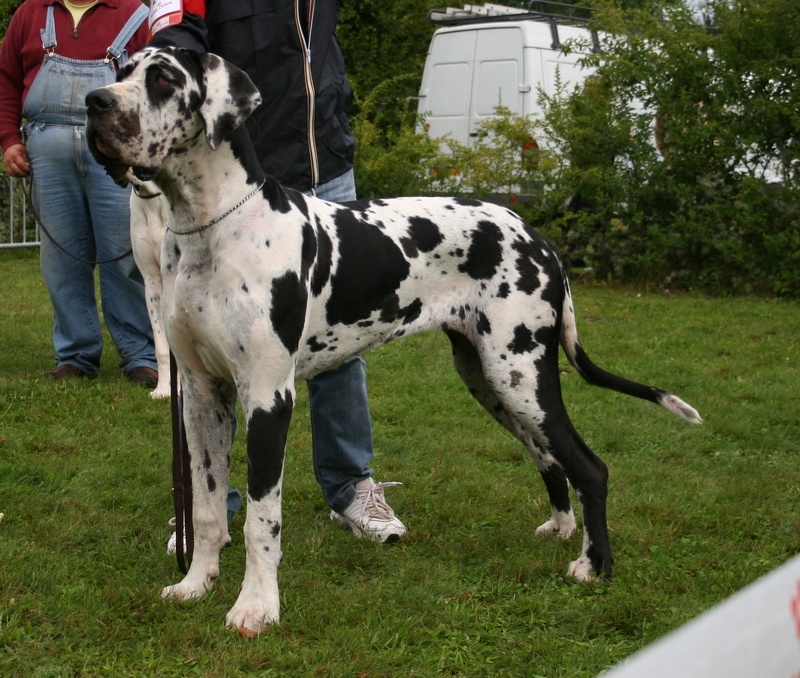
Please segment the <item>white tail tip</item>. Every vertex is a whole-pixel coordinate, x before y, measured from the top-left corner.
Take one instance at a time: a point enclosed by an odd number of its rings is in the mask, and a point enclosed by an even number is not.
[[[677,416],[692,423],[698,424],[702,424],[703,421],[697,410],[676,396],[671,394],[666,394],[658,400],[662,406]]]

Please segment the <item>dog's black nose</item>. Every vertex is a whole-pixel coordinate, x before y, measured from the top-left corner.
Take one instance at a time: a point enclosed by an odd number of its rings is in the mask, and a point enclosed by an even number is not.
[[[88,111],[94,113],[102,113],[107,111],[114,107],[116,100],[115,96],[105,88],[98,88],[88,93],[85,100]]]

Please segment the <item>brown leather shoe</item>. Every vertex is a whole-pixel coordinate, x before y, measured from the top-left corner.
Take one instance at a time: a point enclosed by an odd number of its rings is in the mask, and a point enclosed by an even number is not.
[[[45,374],[46,378],[57,381],[60,380],[78,378],[89,378],[90,375],[84,372],[76,366],[68,363],[63,363],[51,371]]]
[[[150,367],[144,366],[140,366],[134,368],[126,375],[129,381],[135,384],[144,386],[148,388],[155,388],[158,383],[158,372]]]

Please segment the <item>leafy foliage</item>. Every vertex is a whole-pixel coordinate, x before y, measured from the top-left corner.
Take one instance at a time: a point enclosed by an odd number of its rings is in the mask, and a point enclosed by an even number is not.
[[[598,277],[725,294],[754,292],[794,296],[800,295],[800,139],[800,5],[789,0],[739,0],[710,2],[703,22],[682,3],[653,2],[641,9],[622,11],[610,2],[599,1],[596,26],[604,32],[604,53],[584,59],[594,72],[574,95],[558,87],[553,95],[540,94],[541,119],[516,118],[500,107],[497,118],[484,124],[474,145],[465,148],[449,139],[434,141],[414,130],[420,126],[408,104],[391,103],[378,92],[356,119],[355,127],[361,146],[357,168],[361,195],[397,195],[405,192],[469,194],[501,200],[519,211],[557,244],[569,265]],[[382,108],[404,114],[393,118],[373,113]],[[540,151],[530,145],[533,137],[543,143]]]
[[[447,193],[477,195],[504,202],[527,217],[560,248],[569,266],[597,277],[721,293],[761,293],[800,296],[800,5],[794,0],[709,0],[701,15],[688,9],[684,0],[595,0],[595,24],[606,36],[603,55],[585,59],[596,71],[576,94],[540,95],[541,119],[516,119],[500,108],[496,119],[486,122],[472,147],[426,135],[416,114],[416,95],[433,26],[426,21],[428,9],[446,4],[435,0],[401,0],[389,4],[375,0],[348,0],[341,4],[339,36],[354,91],[352,125],[357,138],[356,173],[360,197]],[[19,0],[0,0],[0,27],[2,31]]]
[[[339,20],[337,34],[346,62],[348,77],[354,92],[353,113],[359,112],[363,100],[377,87],[392,82],[398,96],[413,98],[417,93],[429,41],[435,27],[427,21],[428,10],[445,3],[434,0],[397,0],[388,3],[382,0],[347,0],[340,3]]]
[[[800,6],[780,0],[736,0],[731,3],[715,2],[708,6],[713,25],[701,25],[681,3],[658,12],[620,12],[609,4],[598,13],[598,25],[609,34],[602,60],[593,56],[600,87],[589,81],[579,94],[569,100],[544,102],[555,149],[575,160],[559,178],[563,188],[583,201],[574,212],[593,223],[584,240],[591,245],[594,235],[616,233],[615,253],[599,256],[596,249],[586,252],[598,274],[647,279],[657,283],[722,292],[766,291],[781,294],[800,294],[798,219],[800,212],[797,147],[798,119],[789,113],[800,105],[798,37],[779,30],[768,40],[766,26],[800,22]],[[588,163],[575,155],[575,143],[586,144],[586,136],[598,146],[607,138],[606,153],[587,152]],[[574,117],[581,108],[590,115]]]
[[[2,44],[8,24],[14,11],[21,5],[23,0],[0,0],[0,46]]]

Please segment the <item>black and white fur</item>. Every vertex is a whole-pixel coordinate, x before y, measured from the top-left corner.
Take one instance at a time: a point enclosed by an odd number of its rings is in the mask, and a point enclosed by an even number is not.
[[[476,400],[526,446],[545,482],[552,514],[536,533],[568,539],[576,529],[567,483],[575,488],[583,513],[583,550],[567,569],[578,581],[611,574],[613,564],[606,521],[607,468],[575,431],[562,402],[557,354],[561,343],[571,364],[588,382],[654,402],[691,422],[701,422],[697,411],[672,394],[617,377],[595,366],[580,346],[569,285],[556,253],[542,237],[510,210],[472,200],[425,197],[362,201],[343,206],[308,197],[264,178],[241,126],[261,99],[246,75],[218,57],[171,49],[146,49],[122,67],[119,82],[89,94],[87,134],[95,153],[118,181],[129,175],[154,180],[169,202],[172,217],[162,247],[163,319],[169,344],[176,357],[181,382],[194,488],[194,559],[184,580],[163,590],[163,596],[186,599],[203,596],[219,575],[219,552],[229,541],[225,508],[235,390],[241,398],[247,429],[248,491],[245,527],[246,571],[239,598],[227,616],[227,624],[251,636],[279,619],[277,570],[281,555],[281,488],[286,438],[295,397],[294,381],[331,368],[345,359],[402,336],[433,329],[444,330],[452,342],[454,366]],[[263,182],[254,197],[232,209]],[[204,225],[233,210],[217,223]]]

